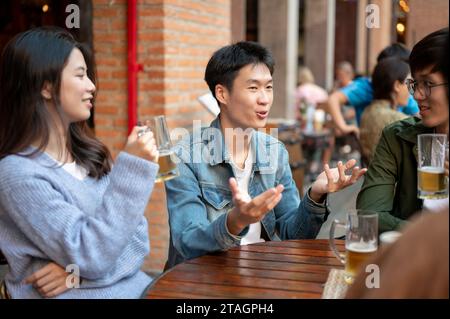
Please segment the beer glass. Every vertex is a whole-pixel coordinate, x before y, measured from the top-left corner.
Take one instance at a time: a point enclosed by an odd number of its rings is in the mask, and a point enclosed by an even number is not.
[[[361,210],[359,210],[355,213],[349,214],[346,223],[342,222],[338,220],[334,220],[331,226],[329,242],[332,250],[341,263],[345,265],[345,270],[344,279],[349,284],[353,283],[354,277],[358,272],[360,267],[372,256],[376,253],[378,246],[378,215],[376,212]],[[344,227],[346,231],[345,240],[345,254],[340,253],[335,246],[334,238],[335,228],[338,227]]]
[[[159,115],[145,121],[145,125],[154,133],[154,136],[159,153],[159,158],[158,162],[159,166],[159,171],[155,182],[163,182],[179,176],[179,172],[177,167],[174,153],[172,145],[166,120],[164,115]]]
[[[422,134],[418,136],[418,197],[422,199],[433,199],[446,198],[448,195],[448,183],[444,171],[444,167],[446,152],[447,136],[444,134]]]

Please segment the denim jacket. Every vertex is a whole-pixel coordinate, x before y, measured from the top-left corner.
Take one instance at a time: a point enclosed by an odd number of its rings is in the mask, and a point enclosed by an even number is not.
[[[234,177],[230,156],[224,144],[224,138],[220,130],[220,121],[217,117],[208,128],[203,128],[181,140],[174,148],[179,160],[178,165],[180,176],[165,183],[170,227],[170,243],[167,269],[185,260],[200,256],[210,252],[225,250],[240,244],[240,240],[249,231],[247,226],[237,237],[229,232],[226,224],[228,211],[233,208],[232,194],[228,184],[230,177]],[[268,212],[262,220],[262,235],[267,240],[275,240],[315,238],[327,216],[326,204],[316,204],[309,196],[309,191],[301,202],[298,191],[293,180],[288,160],[288,153],[283,144],[271,136],[257,131],[253,131],[251,141],[253,163],[248,192],[252,198],[279,184],[284,184],[284,189],[281,200],[274,209]]]

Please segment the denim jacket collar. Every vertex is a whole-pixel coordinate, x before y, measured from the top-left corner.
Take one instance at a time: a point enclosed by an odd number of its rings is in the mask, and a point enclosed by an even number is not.
[[[278,140],[271,138],[269,136],[264,134],[260,134],[257,130],[253,130],[250,145],[252,148],[252,153],[255,158],[253,162],[254,164],[254,171],[258,171],[266,169],[275,169],[269,163],[276,164],[271,161],[265,161],[263,154],[271,155],[270,152],[274,150],[277,151],[276,145]],[[225,140],[223,135],[222,128],[220,122],[220,114],[217,118],[212,121],[209,128],[217,129],[219,136],[216,137],[220,139],[221,146],[222,152],[220,156],[214,157],[210,160],[210,165],[214,166],[223,163],[231,163],[231,157],[225,144]],[[214,138],[212,134],[202,134],[202,141],[205,145],[212,142]],[[271,151],[270,145],[274,146]]]

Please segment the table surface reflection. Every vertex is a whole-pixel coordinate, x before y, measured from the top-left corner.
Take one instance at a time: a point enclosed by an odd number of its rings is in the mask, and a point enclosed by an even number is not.
[[[190,260],[176,266],[155,279],[147,294],[147,298],[151,299],[170,298],[250,298],[254,299],[271,298],[321,298],[322,292],[330,270],[334,268],[342,269],[343,267],[330,250],[328,240],[290,240],[288,241],[274,241],[236,247],[224,252],[210,254]],[[339,251],[344,251],[344,241],[337,240],[336,244]]]

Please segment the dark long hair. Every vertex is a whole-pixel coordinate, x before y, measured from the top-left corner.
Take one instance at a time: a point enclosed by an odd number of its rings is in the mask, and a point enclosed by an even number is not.
[[[52,90],[52,98],[55,102],[56,108],[61,116],[60,97],[61,74],[73,49],[78,48],[82,53],[88,67],[88,77],[96,84],[95,67],[92,55],[89,49],[75,40],[69,32],[57,27],[41,27],[24,32],[14,37],[6,46],[2,54],[0,65],[0,160],[6,156],[19,153],[29,146],[38,137],[41,142],[36,151],[24,156],[33,156],[36,152],[44,150],[49,141],[50,131],[50,115],[41,93],[45,83],[51,84]],[[100,178],[110,171],[112,161],[110,153],[104,144],[97,140],[85,121],[70,124],[67,134],[66,147],[77,163],[88,171],[91,177]]]
[[[395,81],[404,82],[410,72],[408,63],[396,57],[390,57],[381,60],[376,66],[372,75],[372,84],[374,92],[374,99],[382,99],[391,101],[391,104],[393,101],[392,93],[394,87]]]
[[[393,43],[382,50],[377,57],[377,63],[378,63],[384,59],[392,57],[395,57],[405,62],[408,62],[411,51],[403,44],[401,43]]]

